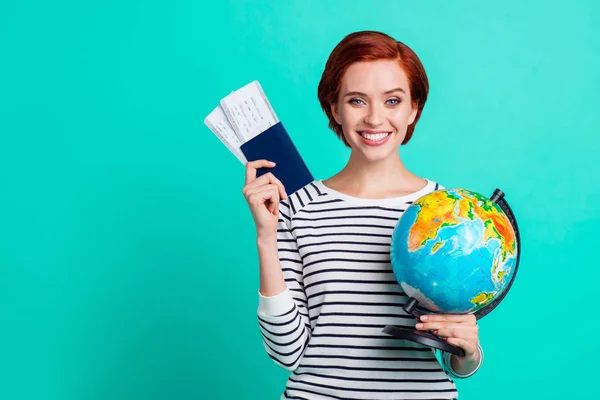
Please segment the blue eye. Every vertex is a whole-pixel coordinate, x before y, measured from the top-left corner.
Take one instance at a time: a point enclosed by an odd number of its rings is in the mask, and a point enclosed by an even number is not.
[[[365,102],[361,99],[357,98],[353,98],[349,100],[349,104],[356,105],[365,104]],[[400,103],[401,101],[400,99],[394,98],[395,99],[390,99],[385,103],[392,105],[396,105]]]

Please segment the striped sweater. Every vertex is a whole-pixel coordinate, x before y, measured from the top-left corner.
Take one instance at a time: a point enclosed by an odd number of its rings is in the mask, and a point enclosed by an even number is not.
[[[411,195],[374,200],[352,197],[326,187],[321,180],[315,180],[280,203],[278,238],[279,257],[287,286],[284,292],[272,297],[262,296],[259,291],[258,321],[266,353],[278,364],[291,372],[281,399],[454,399],[459,397],[453,378],[465,378],[452,371],[449,361],[450,354],[438,352],[419,344],[394,338],[382,332],[383,327],[389,324],[414,327],[417,320],[402,309],[407,297],[395,279],[390,262],[390,245],[392,232],[403,212],[416,198],[442,187],[429,179],[425,187]]]

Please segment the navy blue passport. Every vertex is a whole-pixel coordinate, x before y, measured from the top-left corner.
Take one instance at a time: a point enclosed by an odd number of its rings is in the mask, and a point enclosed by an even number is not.
[[[276,166],[272,168],[261,168],[257,170],[257,177],[270,172],[281,181],[285,188],[288,195],[292,194],[314,180],[313,176],[298,151],[282,123],[279,122],[241,145],[241,150],[248,161],[252,161],[260,159],[264,159],[275,162]]]

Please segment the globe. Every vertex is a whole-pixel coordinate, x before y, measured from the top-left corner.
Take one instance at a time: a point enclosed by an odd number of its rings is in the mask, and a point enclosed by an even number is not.
[[[407,208],[394,229],[390,249],[390,257],[394,274],[403,291],[421,306],[433,312],[455,314],[476,313],[501,297],[511,282],[517,266],[519,248],[516,228],[498,202],[473,191],[458,188],[437,190],[419,198]]]

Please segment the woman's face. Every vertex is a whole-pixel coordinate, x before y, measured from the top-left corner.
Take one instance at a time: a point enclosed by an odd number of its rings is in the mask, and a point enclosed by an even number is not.
[[[340,92],[336,104],[332,104],[332,113],[337,122],[342,125],[343,133],[353,152],[369,161],[377,161],[382,160],[396,153],[406,134],[408,125],[413,123],[418,109],[412,107],[409,88],[409,82],[403,70],[397,61],[379,60],[353,63],[347,70],[343,78]]]

